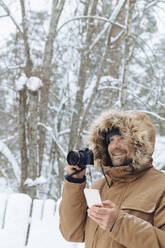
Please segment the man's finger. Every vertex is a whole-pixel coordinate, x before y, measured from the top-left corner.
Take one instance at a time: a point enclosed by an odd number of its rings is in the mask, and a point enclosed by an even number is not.
[[[103,200],[103,205],[109,207],[109,208],[113,208],[116,207],[116,204],[114,203],[110,200],[105,200],[104,202]]]
[[[108,214],[108,209],[103,207],[100,207],[92,206],[90,209],[94,214],[100,216],[105,216],[103,215]]]
[[[96,222],[99,223],[102,221],[102,216],[97,215],[92,211],[88,210],[88,216]]]
[[[100,224],[99,225],[102,229],[106,230],[106,227],[104,225]]]

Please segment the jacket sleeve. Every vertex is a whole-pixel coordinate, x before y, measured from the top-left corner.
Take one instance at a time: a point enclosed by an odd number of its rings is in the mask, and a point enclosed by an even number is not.
[[[126,247],[130,248],[134,247],[153,248],[165,248],[165,197],[163,197],[159,206],[155,212],[154,215],[154,225],[143,220],[133,215],[126,213],[122,210],[121,210],[113,229],[111,233],[110,231],[110,236],[115,240]]]
[[[76,242],[84,242],[85,230],[86,213],[87,207],[86,200],[84,194],[85,182],[80,184],[74,183],[69,182],[65,180],[62,197],[62,201],[61,201],[59,210],[60,220],[60,230],[64,238],[69,241]]]

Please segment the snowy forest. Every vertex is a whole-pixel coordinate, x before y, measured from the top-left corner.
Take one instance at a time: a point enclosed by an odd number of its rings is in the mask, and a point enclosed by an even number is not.
[[[148,113],[156,127],[157,139],[156,148],[154,156],[154,164],[158,169],[165,170],[164,154],[165,146],[165,74],[164,70],[165,58],[165,33],[160,33],[160,25],[164,25],[162,17],[165,13],[165,2],[157,0],[45,0],[40,1],[28,0],[0,0],[0,19],[1,29],[4,22],[9,22],[9,28],[4,28],[3,33],[7,32],[6,36],[0,38],[0,118],[1,122],[0,131],[0,178],[1,192],[5,190],[11,192],[22,192],[28,194],[33,198],[50,198],[56,201],[60,198],[64,179],[67,151],[88,147],[87,139],[88,129],[92,120],[107,108],[139,110]],[[89,166],[87,170],[88,185],[102,174],[97,170],[93,166]]]

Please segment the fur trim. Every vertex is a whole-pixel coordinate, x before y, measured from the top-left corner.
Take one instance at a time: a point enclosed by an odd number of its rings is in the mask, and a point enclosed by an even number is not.
[[[155,140],[155,129],[149,116],[143,113],[135,111],[124,111],[110,110],[105,112],[97,119],[93,123],[90,128],[88,140],[91,145],[90,149],[94,152],[94,158],[96,165],[101,166],[106,166],[106,152],[104,143],[105,133],[106,132],[113,127],[119,128],[121,134],[128,143],[133,147],[134,153],[132,158],[133,160],[132,164],[136,170],[140,170],[145,169],[152,160],[152,155],[154,150]]]

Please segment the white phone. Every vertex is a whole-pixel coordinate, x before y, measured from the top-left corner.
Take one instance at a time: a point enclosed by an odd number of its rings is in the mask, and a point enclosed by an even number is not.
[[[85,187],[84,192],[86,198],[87,204],[89,208],[94,205],[97,206],[103,206],[103,203],[102,203],[100,195],[99,190],[95,189],[89,189],[86,188]]]

